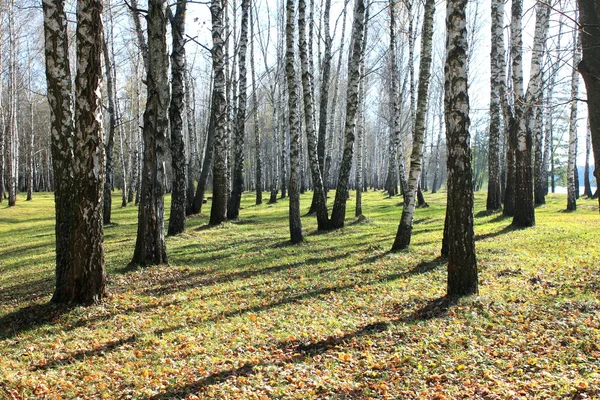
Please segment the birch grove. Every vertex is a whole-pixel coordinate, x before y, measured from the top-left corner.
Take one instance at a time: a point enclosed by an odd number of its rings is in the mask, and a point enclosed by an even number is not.
[[[325,234],[344,227],[355,218],[368,221],[369,204],[364,204],[363,191],[375,189],[400,208],[401,217],[391,249],[408,248],[428,192],[448,194],[448,222],[454,224],[458,205],[469,207],[469,199],[456,200],[455,194],[456,172],[457,142],[462,148],[461,158],[472,166],[471,191],[486,191],[486,213],[511,217],[514,227],[535,226],[535,206],[544,204],[549,191],[567,193],[567,208],[575,211],[581,172],[587,198],[597,194],[595,175],[600,168],[596,84],[597,13],[589,1],[536,4],[531,10],[523,9],[523,1],[492,1],[489,21],[481,17],[481,5],[451,1],[445,10],[437,10],[432,1],[318,1],[212,0],[209,5],[189,1],[139,0],[106,2],[99,47],[100,79],[84,84],[98,92],[88,99],[102,128],[79,126],[77,80],[70,72],[80,67],[78,57],[77,30],[86,28],[77,17],[76,2],[42,1],[42,10],[28,7],[27,0],[6,0],[0,10],[0,200],[17,209],[21,198],[36,202],[36,192],[53,191],[55,197],[57,302],[75,301],[60,288],[74,264],[72,245],[85,227],[71,206],[100,209],[101,225],[90,219],[89,233],[102,243],[102,228],[118,224],[119,207],[139,207],[136,240],[131,266],[167,264],[167,235],[183,234],[190,217],[206,220],[207,226],[234,226],[251,217],[254,208],[288,201],[290,242],[302,243],[313,225]],[[468,80],[472,95],[468,113],[461,100],[461,120],[470,122],[460,129],[448,121],[448,107],[464,97],[462,80]],[[589,144],[578,152],[576,138],[584,133],[583,111],[589,114]],[[78,140],[94,141],[96,152],[78,153]],[[435,23],[446,16],[449,42],[440,47],[444,33]],[[579,34],[581,56],[572,55],[572,32]],[[442,253],[450,255],[452,233],[446,228]],[[91,188],[102,181],[102,200],[95,199]],[[90,168],[103,171],[102,180],[81,171]],[[466,51],[465,72],[458,68],[464,61],[453,56]],[[247,191],[255,191],[252,207],[245,204]],[[468,226],[458,227],[463,239],[469,241]],[[83,184],[90,186],[84,196],[74,188]],[[105,295],[99,288],[91,301],[96,302]],[[586,89],[574,86],[580,74]],[[43,42],[35,38],[43,23]],[[78,164],[78,157],[88,157],[88,165]],[[528,74],[524,69],[524,59],[531,59]],[[269,190],[269,202],[263,202],[263,190]],[[23,24],[31,17],[39,26]],[[35,55],[42,49],[45,57],[39,61]],[[45,83],[36,76],[45,71]],[[454,73],[458,82],[446,82]]]

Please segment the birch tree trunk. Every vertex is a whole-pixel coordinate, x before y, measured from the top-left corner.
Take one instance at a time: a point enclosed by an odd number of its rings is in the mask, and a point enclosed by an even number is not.
[[[147,93],[146,107],[143,118],[143,133],[144,153],[141,176],[141,184],[138,217],[138,226],[135,250],[130,265],[148,266],[167,263],[167,258],[164,228],[164,172],[163,168],[166,143],[166,131],[168,127],[168,120],[167,116],[169,99],[168,72],[168,58],[166,42],[166,0],[149,0],[149,5],[147,21],[148,27],[148,48]]]
[[[3,102],[3,87],[4,85],[2,79],[0,79],[0,203],[2,203],[4,199],[5,193],[5,172],[6,168],[5,149],[5,141],[6,137],[5,130],[5,124]],[[3,31],[4,30],[0,29],[0,71],[4,70],[3,48],[4,38]],[[2,13],[0,10],[0,17],[3,17]],[[46,23],[45,19],[43,23]]]
[[[198,140],[196,130],[195,96],[195,89],[187,64],[184,71],[185,86],[184,84],[185,96],[185,104],[187,124],[187,131],[189,147],[189,155],[187,165],[186,209],[186,215],[190,215],[193,214],[193,204],[195,191],[194,184],[194,179],[198,174],[199,170],[198,165]]]
[[[73,163],[74,176],[73,220],[70,242],[72,258],[72,265],[65,283],[69,294],[69,303],[82,304],[96,303],[106,296],[106,279],[104,267],[103,216],[104,155],[100,90],[102,74],[102,2],[98,0],[79,0],[77,4],[77,25],[76,36],[77,74],[75,80],[75,141]]]
[[[526,123],[527,135],[533,141],[535,138],[535,146],[533,171],[535,171],[533,180],[534,192],[534,204],[541,204],[545,203],[544,194],[538,180],[542,178],[541,167],[542,162],[543,126],[542,115],[543,93],[543,62],[545,51],[545,46],[546,38],[549,26],[550,8],[542,4],[538,4],[536,11],[536,25],[531,63],[530,78],[526,95]]]
[[[413,141],[413,145],[407,190],[404,194],[404,205],[401,218],[395,240],[392,246],[392,250],[396,251],[404,249],[408,247],[411,241],[412,229],[416,200],[418,181],[422,171],[423,145],[426,127],[427,102],[429,94],[429,84],[431,76],[433,25],[435,9],[435,0],[425,0],[424,16],[421,39],[421,55],[417,104],[416,115],[414,126]]]
[[[241,7],[242,13],[240,38],[238,54],[239,60],[239,68],[238,89],[237,108],[235,114],[235,121],[233,147],[233,165],[232,190],[228,205],[228,212],[227,216],[230,220],[238,218],[242,193],[244,190],[244,146],[245,128],[247,105],[247,74],[246,61],[248,38],[248,31],[250,0],[242,0]]]
[[[171,133],[171,152],[173,175],[173,188],[171,198],[171,205],[168,229],[168,235],[176,235],[185,231],[187,199],[187,177],[188,171],[186,162],[183,117],[185,105],[185,71],[186,67],[185,40],[185,20],[187,0],[178,0],[175,14],[171,20],[172,49],[171,58],[171,100],[169,108],[169,118]]]
[[[512,134],[515,152],[515,209],[512,224],[519,227],[529,227],[535,225],[535,215],[533,193],[532,160],[532,141],[531,132],[527,127],[527,114],[526,101],[523,95],[522,39],[522,0],[513,0],[512,7],[511,35],[512,41],[511,49],[512,57],[512,75],[514,98],[514,130]]]
[[[326,130],[328,133],[326,139],[326,150],[325,167],[323,175],[324,185],[326,190],[330,187],[332,183],[330,178],[332,165],[333,140],[336,133],[334,120],[336,115],[341,67],[342,66],[343,50],[345,42],[345,37],[347,13],[347,5],[350,0],[345,0],[343,10],[341,35],[339,52],[338,56],[338,60],[333,87],[332,103],[331,110],[328,114],[329,120]]]
[[[214,146],[215,138],[215,103],[214,80],[213,81],[213,87],[211,104],[209,108],[211,110],[210,113],[206,136],[206,142],[201,172],[192,206],[192,213],[196,214],[201,212],[204,199],[205,188],[210,172],[213,167]]]
[[[467,73],[467,40],[466,17],[467,0],[448,0],[447,5],[446,30],[445,96],[444,100],[447,142],[448,150],[447,166],[448,172],[448,188],[446,222],[448,253],[448,271],[447,296],[462,296],[478,293],[478,283],[473,222],[473,192],[471,162],[469,105]]]
[[[572,72],[571,81],[571,91],[570,96],[571,100],[570,109],[569,132],[569,143],[567,169],[567,211],[575,211],[577,207],[576,205],[577,195],[576,184],[577,138],[577,100],[579,77],[577,70],[574,68]],[[573,61],[572,65],[578,65],[580,57],[578,49],[579,47],[579,41],[577,31],[573,30],[573,46],[572,57]]]
[[[504,4],[502,0],[493,0],[491,6],[491,55],[490,60],[491,64],[490,87],[490,122],[488,146],[488,187],[486,209],[489,212],[499,210],[501,206],[500,155],[501,119],[501,104],[500,89],[502,72],[500,68],[504,68],[504,12]]]
[[[212,20],[212,38],[213,42],[212,55],[214,83],[213,94],[214,131],[213,178],[213,195],[209,225],[219,225],[227,219],[227,201],[228,194],[227,171],[227,127],[228,123],[226,89],[225,61],[224,52],[225,42],[224,33],[226,28],[223,23],[223,7],[220,0],[212,0],[210,9]]]
[[[130,10],[131,16],[134,23],[136,33],[137,43],[141,53],[143,61],[144,67],[145,72],[147,73],[149,68],[149,44],[145,39],[139,13],[140,13],[138,4],[138,0],[130,0],[131,5]]]
[[[15,27],[15,19],[16,15],[15,10],[14,0],[11,0],[8,5],[8,24],[9,42],[8,91],[7,95],[8,104],[5,133],[6,137],[6,161],[7,167],[6,171],[8,198],[8,207],[16,206],[16,204],[18,165],[17,161],[18,155],[18,138],[17,115],[17,102],[18,96],[16,84],[18,48]]]
[[[51,301],[58,303],[68,303],[71,298],[69,287],[66,283],[69,278],[71,262],[70,242],[73,219],[72,209],[74,196],[73,185],[73,152],[74,130],[71,93],[72,89],[70,68],[68,58],[68,45],[67,22],[64,0],[43,0],[45,53],[47,88],[47,95],[50,107],[52,167],[54,176],[56,259],[55,276],[56,287]]]
[[[319,115],[318,136],[317,150],[320,170],[322,171],[324,188],[327,192],[327,182],[325,178],[325,143],[327,132],[327,125],[329,93],[330,76],[331,72],[332,49],[332,40],[330,32],[330,20],[331,0],[325,0],[325,7],[323,13],[323,20],[324,52],[322,65],[320,93]]]
[[[31,201],[33,196],[34,186],[35,162],[34,163],[35,153],[35,139],[34,116],[34,108],[32,86],[32,68],[30,64],[28,71],[28,92],[29,90],[28,98],[30,126],[27,171],[27,196],[26,201]]]
[[[296,78],[294,63],[294,38],[295,24],[294,20],[295,10],[294,0],[286,0],[286,50],[285,54],[286,64],[286,76],[288,91],[288,124],[290,135],[290,168],[289,191],[289,219],[290,239],[292,243],[298,243],[304,241],[300,214],[300,156],[300,138],[299,119],[297,113],[298,98]]]
[[[259,120],[258,116],[259,108],[257,90],[257,79],[255,69],[254,46],[255,39],[254,38],[254,15],[250,15],[250,35],[251,39],[250,58],[252,81],[252,100],[254,109],[253,111],[254,123],[255,153],[255,174],[256,198],[255,204],[258,205],[262,204],[263,178],[263,172],[261,152],[261,142]]]
[[[351,40],[352,44],[351,51],[348,62],[348,75],[349,77],[346,97],[347,101],[346,108],[346,116],[344,132],[344,143],[342,159],[339,172],[338,181],[331,219],[331,228],[336,229],[342,228],[344,224],[348,194],[348,185],[353,153],[353,148],[355,137],[356,114],[358,103],[358,89],[360,81],[360,61],[364,48],[363,44],[365,20],[365,7],[364,0],[356,0],[355,5]]]
[[[329,226],[328,213],[326,203],[326,197],[319,163],[317,147],[317,138],[315,130],[313,90],[312,85],[313,78],[309,60],[308,47],[306,35],[306,0],[299,0],[298,28],[299,34],[299,49],[301,64],[303,98],[305,126],[307,141],[308,155],[314,193],[314,203],[318,226],[318,230],[327,230]]]
[[[547,89],[545,93],[545,114],[543,118],[544,124],[544,146],[542,172],[543,172],[540,183],[542,191],[536,188],[536,205],[538,203],[537,192],[543,193],[545,202],[545,195],[549,193],[548,170],[551,163],[551,156],[553,144],[554,118],[551,106],[554,98],[553,94],[561,56],[561,50],[560,41],[558,41],[554,52],[556,55],[556,60],[552,61],[546,84]],[[564,24],[562,14],[559,18],[558,32],[556,37],[561,37],[562,33],[562,29]]]
[[[115,96],[113,76],[114,61],[109,53],[108,37],[112,36],[105,32],[102,47],[104,58],[104,63],[107,87],[109,123],[107,135],[104,146],[105,156],[106,156],[105,175],[103,191],[103,223],[106,225],[111,223],[112,198],[113,176],[113,170],[114,164],[113,160],[114,150],[114,137],[116,124],[115,107]]]
[[[598,0],[578,0],[579,21],[581,28],[582,58],[577,67],[578,70],[582,77],[586,87],[589,122],[591,134],[592,147],[594,154],[594,174],[597,183],[600,182],[600,81],[598,78],[600,75],[600,14],[598,11]]]
[[[586,151],[585,156],[584,179],[584,195],[588,198],[592,198],[593,194],[591,188],[591,183],[589,177],[590,169],[589,162],[589,158],[591,150],[591,138],[589,126],[589,122],[588,124],[586,134]]]
[[[358,109],[356,133],[357,139],[357,150],[355,176],[356,195],[355,208],[355,217],[359,217],[363,215],[362,210],[362,195],[364,178],[363,171],[364,165],[365,119],[365,106],[366,64],[365,66],[366,51],[362,51],[359,69],[361,78],[359,86],[358,103]],[[365,22],[363,48],[366,49],[368,36],[368,24]],[[369,22],[369,16],[370,4],[366,4],[365,21]]]

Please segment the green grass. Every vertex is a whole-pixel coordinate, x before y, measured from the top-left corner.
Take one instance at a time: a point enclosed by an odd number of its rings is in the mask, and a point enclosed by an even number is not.
[[[579,199],[577,212],[565,213],[566,196],[549,195],[548,204],[536,209],[537,226],[523,230],[509,229],[510,220],[484,213],[485,193],[476,193],[475,228],[481,295],[453,302],[445,299],[445,261],[439,258],[446,194],[426,195],[430,208],[417,210],[410,251],[389,253],[401,212],[400,198],[387,199],[381,192],[367,192],[363,198],[366,221],[347,220],[345,229],[317,235],[315,217],[303,217],[306,243],[294,246],[288,244],[287,199],[274,205],[253,206],[253,194],[244,194],[240,220],[209,229],[206,204],[203,215],[190,218],[185,234],[167,238],[169,265],[133,271],[126,270],[135,242],[137,208],[119,208],[119,195],[114,195],[113,224],[105,228],[105,252],[111,298],[96,307],[64,309],[48,304],[53,288],[53,196],[37,193],[32,203],[19,196],[16,208],[0,204],[0,398],[140,398],[282,399],[409,398],[598,398],[600,394],[600,239],[597,202]],[[301,197],[304,211],[310,203],[310,194]],[[353,197],[347,215],[354,215]]]

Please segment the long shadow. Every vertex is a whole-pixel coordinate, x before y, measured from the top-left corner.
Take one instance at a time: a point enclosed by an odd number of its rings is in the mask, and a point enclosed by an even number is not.
[[[54,286],[54,280],[52,277],[48,277],[37,280],[19,284],[5,288],[0,290],[0,303],[5,304],[12,302],[19,302],[26,300],[29,302],[51,294]]]
[[[65,331],[70,331],[81,327],[88,326],[98,322],[105,321],[117,315],[128,315],[136,313],[140,313],[160,307],[164,308],[182,303],[182,300],[172,300],[167,302],[156,304],[146,304],[119,309],[115,312],[110,312],[103,314],[81,319],[72,324],[67,325],[66,327],[61,330]]]
[[[142,293],[147,295],[160,296],[197,287],[203,287],[215,285],[236,280],[241,280],[275,273],[304,266],[311,265],[340,260],[351,255],[354,252],[350,252],[342,254],[325,257],[316,257],[292,263],[272,266],[259,269],[242,270],[223,274],[211,275],[211,271],[199,271],[183,276],[179,276],[168,280],[158,286],[146,289]]]
[[[44,241],[32,246],[29,244],[24,246],[14,247],[5,251],[0,251],[0,258],[6,258],[16,256],[22,256],[26,253],[32,253],[37,254],[37,249],[48,248],[54,243],[51,241]]]
[[[25,307],[8,314],[0,318],[0,340],[9,339],[26,332],[45,325],[51,325],[62,315],[70,311],[71,308],[51,303],[44,303]]]
[[[284,366],[288,364],[303,362],[308,357],[312,357],[326,353],[333,350],[347,346],[354,340],[386,331],[394,324],[405,322],[401,319],[389,321],[379,321],[361,326],[351,332],[338,336],[330,336],[323,340],[307,342],[295,341],[288,341],[282,342],[276,346],[277,351],[260,362],[247,362],[239,367],[216,371],[196,381],[180,386],[173,386],[163,392],[147,398],[149,400],[155,400],[185,397],[187,394],[199,392],[208,387],[233,377],[248,377],[257,373],[261,366]],[[407,319],[406,322],[413,322],[417,319],[440,317],[455,303],[452,299],[442,298],[431,301],[421,309],[417,310],[417,315]],[[356,391],[357,398],[361,398],[361,391]]]
[[[31,368],[35,371],[52,369],[64,365],[68,365],[91,357],[98,356],[113,352],[126,344],[134,343],[142,335],[138,334],[134,334],[124,338],[110,341],[103,344],[92,349],[81,350],[62,356],[53,359],[36,365]],[[173,326],[153,331],[152,334],[159,336],[181,329],[183,326]]]
[[[487,217],[494,214],[501,213],[493,219],[497,220],[497,218],[502,216],[501,211],[502,213],[502,210],[498,210],[492,211],[483,210],[481,211],[480,211],[474,215],[474,218],[480,218]]]
[[[447,316],[449,309],[453,306],[457,304],[458,298],[454,297],[443,296],[429,301],[423,306],[417,309],[409,315],[400,319],[400,322],[411,323],[418,321],[425,321],[437,318],[442,318]]]
[[[524,228],[522,228],[516,227],[512,225],[508,225],[500,230],[499,231],[487,233],[488,234],[475,235],[475,241],[485,240],[488,239],[503,235],[510,232],[520,230]]]
[[[194,382],[181,386],[174,386],[163,392],[147,398],[149,400],[155,400],[177,398],[183,398],[188,394],[201,391],[203,389],[233,377],[247,377],[256,374],[259,369],[257,367],[270,365],[281,366],[288,364],[302,362],[305,358],[325,353],[330,350],[344,345],[354,339],[382,332],[388,329],[390,325],[389,322],[377,322],[362,326],[354,331],[338,337],[332,337],[319,341],[306,343],[295,341],[282,342],[275,347],[280,351],[275,352],[270,360],[267,355],[267,358],[260,362],[247,362],[239,367],[216,371]]]

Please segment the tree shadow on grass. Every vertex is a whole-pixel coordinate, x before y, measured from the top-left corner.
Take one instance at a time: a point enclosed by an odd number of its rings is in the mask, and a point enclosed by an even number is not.
[[[497,221],[499,217],[503,217],[500,219],[508,218],[501,215],[502,210],[500,209],[498,210],[491,210],[493,211],[484,210],[480,211],[475,214],[474,213],[474,218],[481,218],[490,216],[495,214],[499,214],[493,219]]]
[[[418,321],[425,321],[437,318],[442,318],[447,316],[449,309],[453,306],[457,304],[459,297],[452,297],[444,296],[429,301],[422,306],[418,308],[410,314],[400,319],[401,322],[410,323]]]
[[[72,308],[65,306],[52,303],[45,303],[32,305],[19,309],[0,318],[0,340],[9,339],[21,334],[42,326],[54,324],[57,319],[62,315],[69,312]]]
[[[479,241],[488,239],[503,235],[510,232],[520,230],[525,228],[523,228],[517,227],[513,225],[509,225],[499,230],[499,231],[487,233],[488,234],[475,235],[475,241]]]
[[[312,342],[287,341],[279,343],[276,347],[277,351],[260,362],[246,362],[237,368],[218,370],[198,380],[182,386],[173,386],[163,392],[147,398],[147,400],[156,400],[176,398],[182,398],[191,393],[196,393],[210,386],[227,380],[233,377],[248,377],[255,374],[264,366],[275,366],[282,367],[286,365],[302,362],[308,357],[312,357],[346,345],[351,341],[361,337],[379,333],[389,329],[390,323],[385,321],[372,323],[358,327],[356,330],[340,336],[331,336],[323,340]]]
[[[57,357],[48,361],[44,361],[30,368],[34,371],[47,370],[70,364],[93,357],[105,355],[106,353],[110,353],[120,349],[124,346],[135,343],[141,335],[139,334],[134,334],[127,337],[116,340],[112,340],[91,349],[79,350],[70,354]],[[184,327],[178,325],[156,330],[151,333],[157,336],[160,336],[180,329]]]
[[[276,347],[277,351],[258,362],[245,362],[240,367],[218,370],[196,381],[180,386],[172,386],[163,392],[147,398],[149,400],[155,400],[175,398],[181,398],[191,393],[197,393],[213,385],[227,380],[233,377],[250,377],[262,369],[258,367],[272,366],[281,367],[290,364],[302,362],[308,357],[312,357],[326,353],[332,350],[342,349],[350,345],[352,341],[360,338],[377,334],[385,331],[395,324],[400,323],[413,323],[419,320],[427,320],[446,316],[449,309],[458,302],[456,298],[441,297],[428,302],[407,317],[389,321],[379,321],[360,326],[356,329],[343,335],[331,336],[321,340],[304,342],[295,340],[281,342]],[[355,394],[360,395],[360,391]]]
[[[29,303],[51,294],[54,287],[54,280],[52,276],[40,279],[26,282],[0,289],[0,303],[5,305],[8,303],[20,303],[26,301]]]

